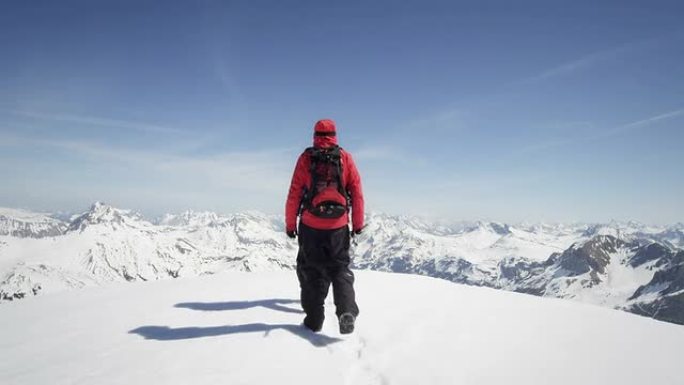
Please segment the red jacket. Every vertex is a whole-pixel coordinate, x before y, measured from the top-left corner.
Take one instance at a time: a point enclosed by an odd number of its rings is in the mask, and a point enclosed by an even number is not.
[[[297,216],[305,188],[311,189],[311,178],[309,153],[305,152],[300,155],[295,168],[288,194],[285,213],[286,231],[296,230]],[[350,196],[352,205],[352,230],[362,229],[364,224],[364,201],[360,175],[352,158],[351,154],[340,149],[342,173],[341,180],[343,185]],[[349,223],[349,215],[344,215],[338,219],[322,218],[315,216],[306,210],[302,212],[301,222],[310,227],[317,229],[334,229],[342,227]],[[314,147],[328,147],[337,144],[336,137],[326,137],[314,136]]]

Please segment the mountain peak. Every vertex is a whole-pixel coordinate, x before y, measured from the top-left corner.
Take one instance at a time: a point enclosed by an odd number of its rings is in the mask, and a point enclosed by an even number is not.
[[[155,223],[159,225],[176,227],[189,226],[208,226],[216,223],[219,219],[219,215],[214,212],[187,210],[179,214],[166,214],[156,220]]]
[[[141,215],[130,210],[125,210],[116,208],[101,201],[96,201],[91,205],[90,209],[85,212],[73,220],[70,224],[68,230],[71,231],[78,230],[82,231],[90,225],[107,224],[111,225],[115,228],[138,221],[142,221],[143,219]]]
[[[507,235],[511,233],[510,225],[503,223],[488,221],[477,221],[474,225],[466,230],[467,232],[480,231],[494,233],[501,236]]]
[[[607,266],[610,262],[612,255],[618,252],[618,249],[629,246],[627,243],[611,235],[597,235],[581,243],[574,244],[561,255],[560,263],[563,268],[575,275],[580,275],[588,272],[595,271],[603,275]],[[598,282],[599,278],[595,276],[591,278]]]

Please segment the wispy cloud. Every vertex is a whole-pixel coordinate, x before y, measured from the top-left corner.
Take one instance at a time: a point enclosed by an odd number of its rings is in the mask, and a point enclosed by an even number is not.
[[[602,63],[619,57],[628,53],[642,49],[652,44],[655,40],[650,39],[646,40],[641,40],[633,42],[591,53],[585,55],[550,68],[543,70],[536,74],[512,83],[515,85],[534,83],[567,75],[596,66]]]
[[[648,126],[660,121],[671,119],[680,116],[684,115],[684,107],[679,109],[675,110],[653,116],[643,119],[631,122],[614,128],[606,133],[609,135],[615,135],[632,129],[636,129]]]
[[[68,114],[58,114],[29,111],[12,111],[13,114],[28,118],[60,122],[72,123],[91,126],[132,130],[155,133],[170,134],[182,134],[187,132],[180,129],[164,126],[133,121],[107,118]]]
[[[656,123],[679,117],[684,115],[684,108],[680,108],[675,110],[659,114],[620,125],[606,130],[575,137],[571,137],[557,138],[531,144],[517,151],[518,154],[522,154],[534,152],[542,150],[546,150],[572,144],[591,141],[608,138],[622,134],[632,130],[642,129],[650,126]]]
[[[42,139],[0,133],[0,146],[23,147],[45,147],[85,157],[93,162],[97,162],[107,168],[120,167],[129,167],[154,179],[170,181],[179,184],[201,181],[202,186],[212,186],[218,189],[228,189],[232,191],[282,192],[283,187],[288,181],[294,161],[290,159],[295,152],[291,149],[268,149],[252,151],[228,152],[218,154],[189,156],[175,153],[146,150],[142,151],[110,146],[90,141]]]
[[[405,131],[421,130],[422,132],[426,131],[437,132],[449,132],[454,130],[463,128],[465,125],[465,113],[461,108],[451,107],[421,118],[416,119],[406,124]]]
[[[572,73],[582,69],[590,67],[593,65],[613,56],[615,51],[611,50],[608,50],[590,54],[575,60],[570,61],[549,69],[544,70],[537,74],[524,79],[519,83],[529,83],[536,82]]]
[[[559,147],[573,143],[577,139],[565,138],[554,138],[556,139],[551,139],[530,144],[526,146],[519,148],[514,151],[515,154],[526,154],[533,153]]]
[[[579,137],[581,137],[583,132],[591,132],[595,130],[595,123],[588,121],[567,121],[565,122],[552,122],[536,125],[535,127],[545,132],[561,132],[560,135],[535,142],[516,148],[514,154],[522,154],[535,153],[573,143]]]
[[[398,148],[386,145],[375,145],[371,146],[365,146],[354,151],[353,155],[356,160],[370,161],[381,160],[399,160],[402,156],[402,151]]]

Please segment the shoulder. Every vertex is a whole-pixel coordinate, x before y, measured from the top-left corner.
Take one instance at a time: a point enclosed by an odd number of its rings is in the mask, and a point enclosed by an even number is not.
[[[313,147],[309,147],[305,149],[304,149],[300,155],[299,156],[299,160],[304,160],[309,159],[314,149]]]
[[[307,166],[310,161],[310,154],[306,148],[298,157],[297,159],[296,166],[298,169],[303,167],[307,167]]]
[[[347,151],[340,147],[340,156],[343,161],[348,162],[353,162],[353,157],[351,153]]]
[[[340,155],[342,157],[346,157],[351,158],[352,156],[352,154],[348,151],[341,147],[339,147]]]

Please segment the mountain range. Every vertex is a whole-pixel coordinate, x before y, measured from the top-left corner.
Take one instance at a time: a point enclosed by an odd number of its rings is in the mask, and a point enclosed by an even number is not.
[[[684,324],[684,225],[649,226],[633,222],[613,222],[602,224],[510,224],[490,222],[437,223],[415,217],[368,214],[365,232],[354,239],[352,250],[355,268],[432,276],[459,283],[584,302],[627,311],[673,323]],[[11,301],[35,295],[120,281],[144,281],[205,275],[226,271],[266,271],[294,269],[298,243],[285,237],[282,217],[254,212],[225,215],[209,212],[185,212],[148,220],[138,213],[97,202],[86,212],[68,217],[13,209],[0,209],[0,300]]]

